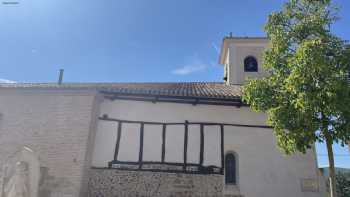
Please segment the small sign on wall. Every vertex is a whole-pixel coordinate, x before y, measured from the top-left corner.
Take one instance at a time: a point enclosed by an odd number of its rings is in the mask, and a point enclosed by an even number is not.
[[[318,183],[316,179],[301,179],[301,188],[302,192],[318,192]]]

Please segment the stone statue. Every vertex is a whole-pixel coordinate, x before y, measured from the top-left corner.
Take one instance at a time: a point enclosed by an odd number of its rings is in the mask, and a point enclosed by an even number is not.
[[[0,185],[1,190],[0,197],[38,197],[38,193],[40,174],[40,170],[39,159],[37,155],[30,149],[24,146],[22,149],[14,154],[3,167],[2,174],[1,187]]]
[[[28,171],[27,164],[24,162],[17,162],[15,167],[15,171],[13,175],[9,180],[5,186],[4,184],[4,196],[7,197],[29,197],[29,191],[28,184],[29,186],[28,177]]]

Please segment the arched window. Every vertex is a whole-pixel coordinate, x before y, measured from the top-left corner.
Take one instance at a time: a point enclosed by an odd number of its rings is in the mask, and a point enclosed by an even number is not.
[[[249,56],[245,58],[244,61],[244,71],[247,72],[257,72],[258,70],[258,63],[255,57],[251,56]]]
[[[234,154],[232,153],[227,153],[225,157],[225,183],[228,184],[236,184],[236,158]]]

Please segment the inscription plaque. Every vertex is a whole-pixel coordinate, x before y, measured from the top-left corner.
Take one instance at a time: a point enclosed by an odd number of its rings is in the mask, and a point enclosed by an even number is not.
[[[318,183],[316,179],[301,179],[301,188],[303,192],[318,192]]]

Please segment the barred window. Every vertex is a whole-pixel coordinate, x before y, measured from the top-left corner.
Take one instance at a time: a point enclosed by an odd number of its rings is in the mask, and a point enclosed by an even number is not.
[[[228,184],[236,184],[236,165],[236,158],[234,154],[232,153],[227,153],[225,157],[225,183]]]

